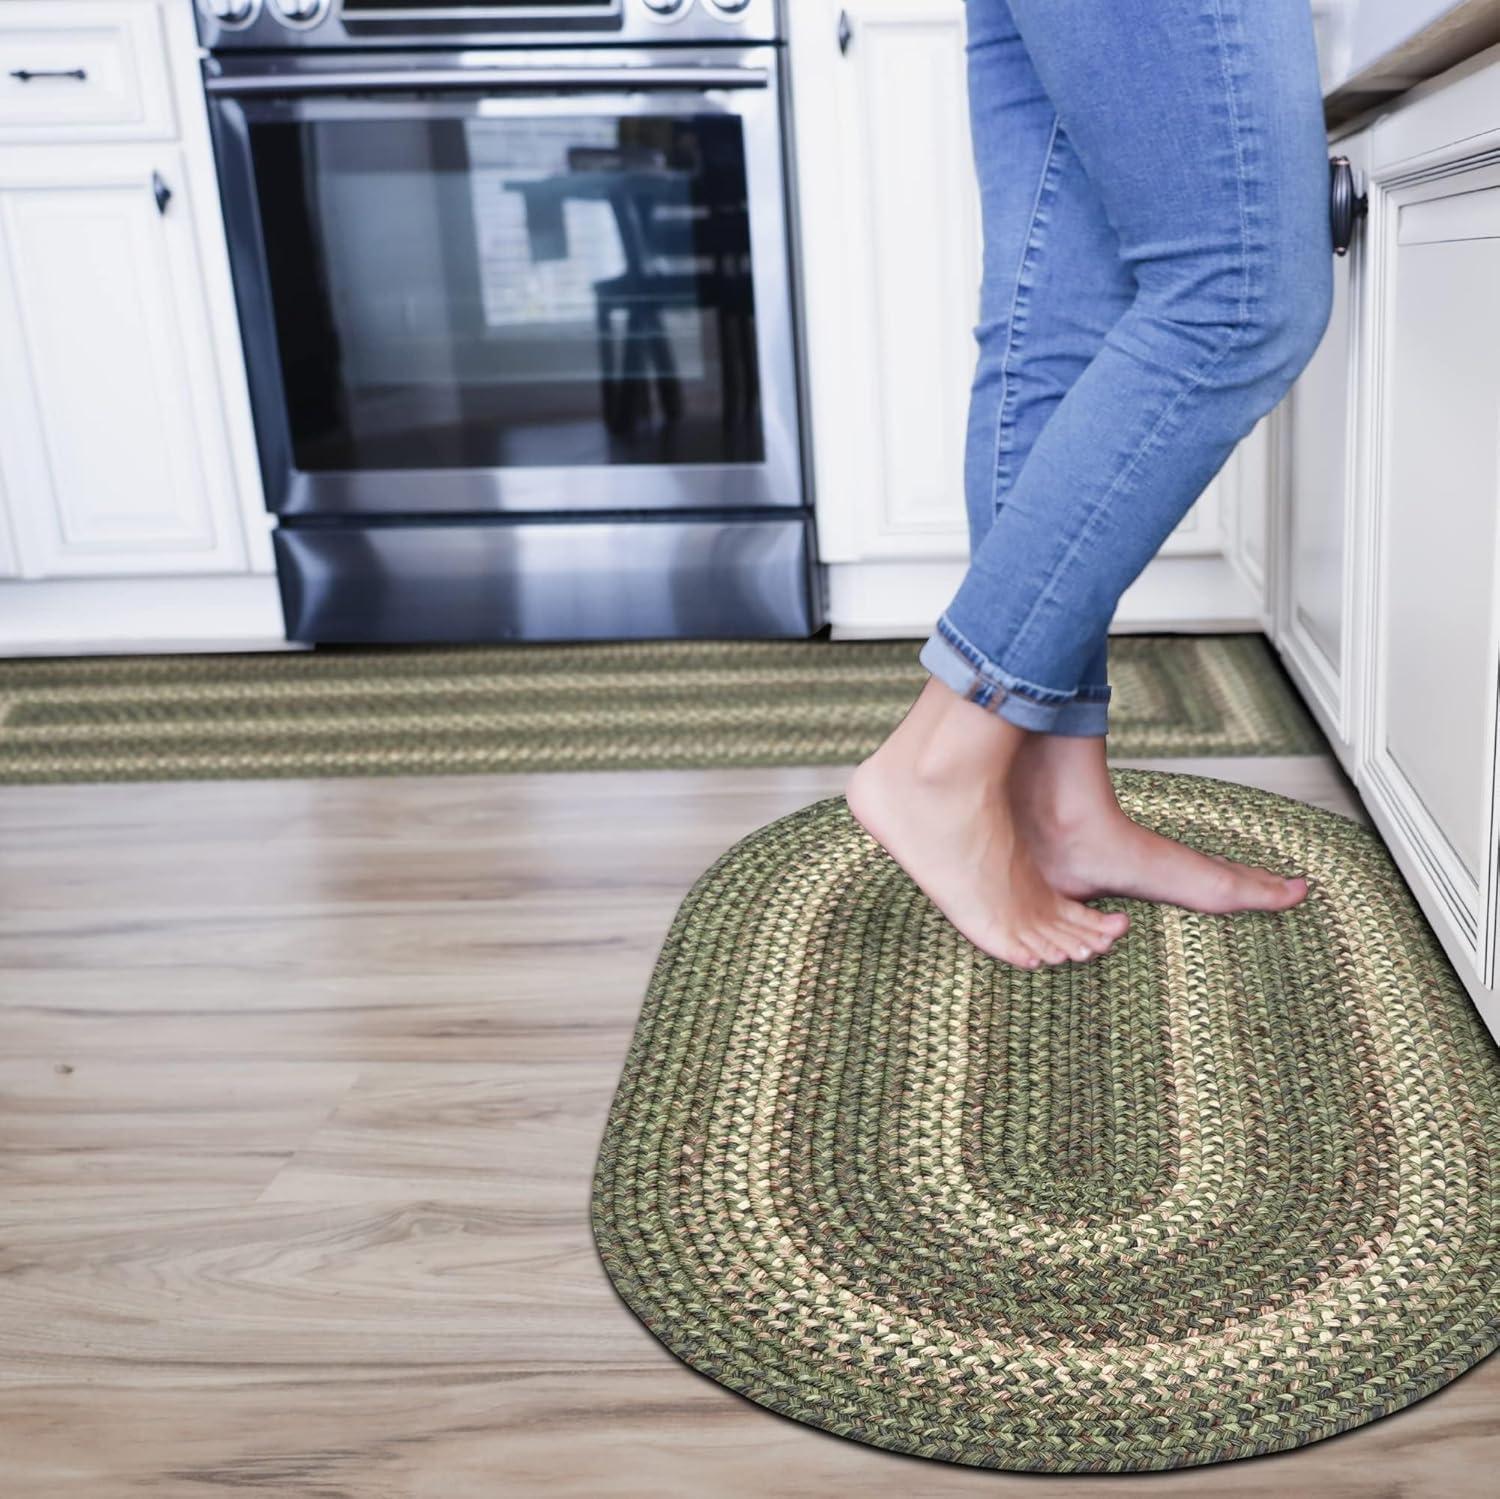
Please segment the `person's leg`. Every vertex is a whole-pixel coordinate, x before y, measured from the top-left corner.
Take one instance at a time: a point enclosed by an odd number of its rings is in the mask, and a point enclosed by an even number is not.
[[[976,857],[970,833],[945,819],[963,810],[917,775],[916,761],[956,771],[971,763],[962,750],[985,739],[984,713],[1024,731],[1056,730],[1104,636],[1116,602],[1239,440],[1285,390],[1311,354],[1326,322],[1330,287],[1324,139],[1311,23],[1301,0],[1011,0],[972,0],[970,13],[1013,17],[1067,139],[1096,189],[1138,287],[1135,298],[1089,366],[1053,410],[978,549],[964,583],[922,655],[934,677],[907,725],[855,775],[850,806],[949,915],[969,898],[1011,942],[1037,866],[1024,858],[1025,877],[997,878],[996,861]],[[1051,880],[1066,892],[1121,887],[1114,866],[1094,880],[1082,859],[1064,859],[1061,817],[1051,819]],[[1053,780],[1108,778],[1098,738],[1048,738],[1070,770]],[[1019,740],[998,759],[1002,791],[995,835],[1007,849],[1016,842],[1011,781],[1025,766]],[[1261,904],[1292,904],[1305,893],[1305,884],[1290,880]],[[1046,790],[1047,774],[1036,774],[1021,801],[1032,805]],[[1194,890],[1144,892],[1193,904]]]
[[[979,345],[966,452],[966,491],[972,548],[981,546],[1024,459],[1051,412],[1099,349],[1107,330],[1129,305],[1135,287],[1097,198],[1056,125],[1056,114],[1024,50],[1004,0],[971,0],[969,7],[970,106],[984,229],[984,272],[977,340]],[[991,954],[1022,966],[1090,957],[1106,949],[1127,923],[1057,895],[1047,884],[1012,829],[1007,781],[1025,732],[961,700],[933,681],[888,744],[856,773],[847,793],[854,815],[891,851],[962,932]],[[1088,687],[1101,717],[1108,689],[1101,660]]]
[[[1326,241],[1326,152],[1305,6],[1273,2],[1241,11],[1232,0],[1220,4],[1155,7],[1159,25],[1184,25],[1195,13],[1214,22],[1213,47],[1224,57],[1247,179],[1241,184],[1245,255],[1239,268],[1249,295],[1259,286],[1267,313],[1223,356],[1219,374],[1204,382],[1223,410],[1215,451],[1201,460],[1201,476],[1279,395],[1315,345],[1326,316],[1330,248]],[[1200,854],[1133,824],[1119,806],[1109,777],[1103,743],[1055,734],[1033,736],[1016,762],[1011,785],[1016,822],[1040,870],[1054,887],[1079,899],[1106,892],[1163,900],[1206,911],[1286,908],[1306,896],[1306,882]],[[1151,260],[1178,260],[1167,228],[1142,215],[1135,227],[1122,220],[1122,239],[1147,288],[1158,283],[1181,303],[1204,305],[1203,321],[1212,332],[1214,298],[1203,301],[1203,286],[1188,276],[1179,294],[1175,278],[1147,268]],[[1039,68],[1070,71],[1076,62],[1074,43],[1054,30],[1071,13],[1080,23],[1096,14],[1094,0],[1062,0],[1043,8],[1031,0],[1015,0],[1015,11],[1037,47]],[[1077,125],[1083,152],[1104,160],[1114,149],[1115,115],[1087,110]],[[1157,521],[1156,534],[1162,536],[1202,486],[1197,476]],[[1140,357],[1126,321],[1112,337],[1128,357]],[[1286,258],[1277,277],[1265,262],[1284,245]],[[1177,232],[1187,244],[1195,220],[1179,214]],[[1144,300],[1144,309],[1162,317],[1161,299]],[[1076,114],[1064,97],[1059,109],[1071,122]],[[1123,62],[1110,40],[1091,34]],[[1136,35],[1136,45],[1150,50],[1153,39]],[[1207,278],[1217,269],[1208,262],[1196,274]],[[1269,91],[1256,79],[1269,75],[1275,87]],[[1107,53],[1097,50],[1093,66],[1102,67]],[[1222,244],[1217,274],[1225,274]],[[1129,5],[1111,10],[1128,18]],[[1202,339],[1203,324],[1189,326]],[[1054,85],[1066,97],[1069,83]]]
[[[1130,307],[1137,288],[1104,205],[1059,125],[1057,112],[1031,63],[1005,0],[971,0],[968,9],[971,132],[983,227],[983,270],[976,338],[978,354],[969,412],[964,478],[971,554],[981,547],[1031,449],[1054,410],[1101,349],[1108,332]],[[1049,731],[1072,735],[1103,735],[1108,725],[1107,626],[1075,683],[1079,695],[1061,708]]]
[[[1331,293],[1325,135],[1310,15],[1303,0],[1009,0],[1010,13],[1073,150],[1098,193],[1138,287],[1134,301],[1048,419],[922,656],[932,672],[965,697],[1027,729],[1047,730],[1068,702],[1121,595],[1254,422],[1279,399],[1314,350],[1326,323]]]

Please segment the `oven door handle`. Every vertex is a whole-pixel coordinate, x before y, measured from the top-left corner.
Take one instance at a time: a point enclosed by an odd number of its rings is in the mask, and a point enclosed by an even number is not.
[[[208,92],[217,95],[297,95],[383,91],[405,91],[418,88],[504,88],[522,90],[553,88],[627,90],[751,89],[768,87],[771,75],[765,68],[722,66],[642,67],[516,67],[379,69],[210,77],[204,82]]]

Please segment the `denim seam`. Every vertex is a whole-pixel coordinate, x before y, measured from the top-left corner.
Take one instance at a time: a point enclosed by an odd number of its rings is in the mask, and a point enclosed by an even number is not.
[[[1006,345],[1000,364],[1000,388],[994,448],[991,471],[991,515],[996,516],[1000,510],[1002,486],[1009,481],[1008,459],[1009,451],[1008,437],[1013,433],[1014,393],[1011,378],[1012,357],[1018,346],[1018,331],[1024,333],[1030,302],[1029,293],[1033,283],[1027,276],[1040,252],[1046,219],[1043,206],[1055,194],[1056,172],[1056,148],[1061,121],[1055,112],[1016,276],[1007,329]]]
[[[988,690],[983,695],[983,703],[988,703],[997,688],[1002,694],[1019,696],[1037,707],[1047,709],[1062,707],[1075,700],[1077,692],[1064,692],[1027,681],[999,668],[979,651],[943,614],[936,622],[937,634],[972,668]]]
[[[1243,339],[1247,322],[1252,268],[1248,211],[1246,201],[1243,131],[1236,105],[1236,91],[1229,63],[1222,0],[1214,0],[1215,27],[1236,162],[1236,183],[1240,222],[1241,290],[1239,318],[1229,338],[1213,357],[1188,374],[1187,381],[1169,401],[1125,468],[1085,513],[1081,526],[1012,639],[1011,652],[1018,650],[1027,640],[1045,606],[1052,602],[1060,579],[1091,535],[1115,494],[1138,469],[1144,457],[1154,451],[1167,424],[1179,411],[1184,403],[1230,355]]]

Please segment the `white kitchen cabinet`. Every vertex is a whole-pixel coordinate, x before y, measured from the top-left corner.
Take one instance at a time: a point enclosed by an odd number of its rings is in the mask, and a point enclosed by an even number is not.
[[[954,591],[966,566],[968,547],[963,498],[964,430],[974,361],[981,236],[968,124],[963,0],[799,0],[788,8],[807,394],[821,562],[827,564],[830,616],[836,635],[924,635]],[[1260,622],[1260,596],[1225,553],[1235,523],[1228,486],[1215,485],[1122,603],[1117,627],[1249,625]]]
[[[1500,361],[1500,166],[1461,160],[1402,168],[1380,163],[1373,177],[1376,274],[1370,395],[1374,428],[1366,563],[1369,701],[1357,772],[1361,787],[1428,899],[1429,913],[1472,978],[1486,986],[1494,983],[1497,681],[1500,672]]]
[[[269,642],[282,638],[272,561],[198,61],[192,5],[184,0],[17,0],[0,7],[0,533],[0,652]]]
[[[1370,198],[1368,216],[1338,274],[1334,313],[1324,344],[1272,422],[1278,475],[1271,563],[1277,645],[1355,780],[1365,805],[1491,1030],[1500,1035],[1496,956],[1500,928],[1500,466],[1500,119],[1500,47],[1416,88],[1333,144],[1355,164]]]
[[[830,563],[954,557],[966,548],[962,469],[966,397],[974,361],[972,330],[980,261],[977,195],[967,130],[962,0],[812,0],[790,8],[801,235],[822,555]]]
[[[229,464],[184,164],[173,149],[129,148],[16,153],[23,165],[0,169],[0,406],[9,414],[2,463],[7,492],[21,500],[13,516],[22,571],[32,577],[239,570],[245,566],[244,539],[232,491],[219,481]]]
[[[1328,329],[1316,355],[1272,418],[1279,483],[1274,542],[1277,558],[1274,606],[1277,642],[1284,659],[1346,769],[1353,771],[1359,638],[1354,624],[1355,488],[1359,481],[1359,391],[1364,347],[1362,307],[1366,277],[1367,226],[1358,225],[1348,255],[1335,260],[1333,304]],[[1361,185],[1368,175],[1368,131],[1335,140],[1330,150],[1348,158]]]

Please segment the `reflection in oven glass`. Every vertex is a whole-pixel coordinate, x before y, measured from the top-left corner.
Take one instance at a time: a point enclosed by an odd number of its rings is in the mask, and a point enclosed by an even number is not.
[[[306,471],[752,463],[764,460],[744,149],[740,121],[728,116],[486,118],[483,113],[455,118],[260,118],[251,130],[296,466]]]

